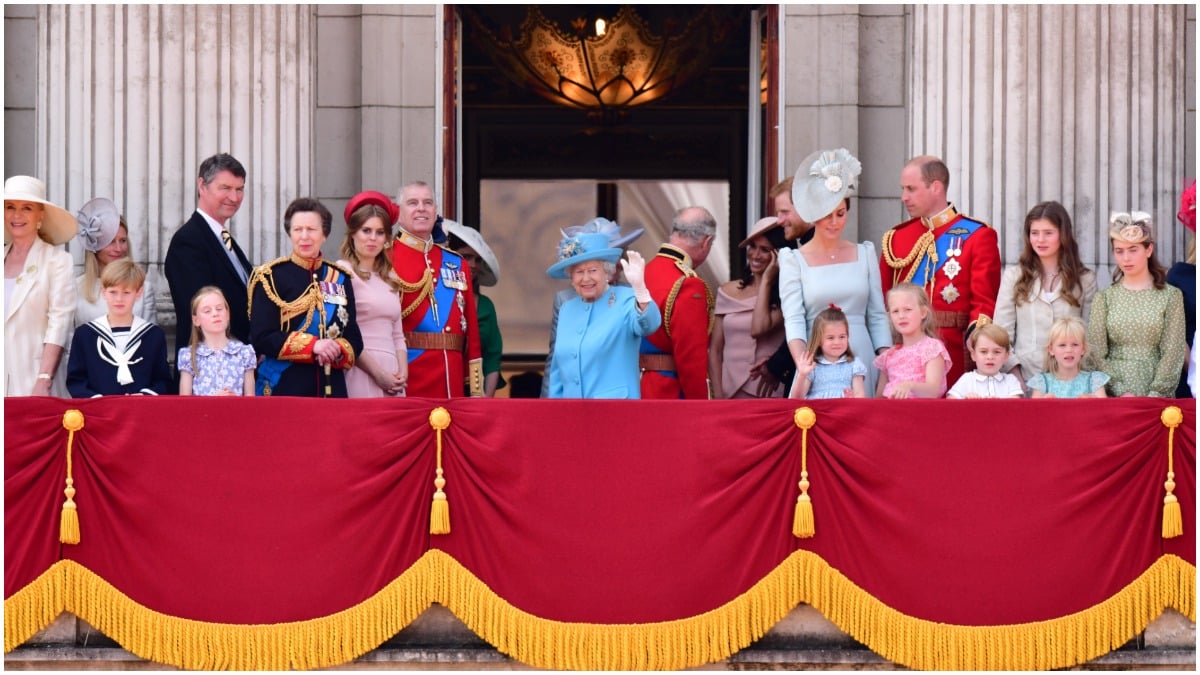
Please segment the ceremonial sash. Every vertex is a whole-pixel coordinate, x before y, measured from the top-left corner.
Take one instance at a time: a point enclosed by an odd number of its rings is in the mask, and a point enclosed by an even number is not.
[[[936,267],[930,273],[928,269],[931,261],[929,256],[923,256],[911,277],[914,283],[926,283],[945,263],[949,257],[947,253],[955,239],[961,238],[963,242],[981,228],[986,227],[983,223],[971,220],[962,216],[953,226],[936,238],[935,245],[937,253]],[[917,282],[918,278],[923,282]]]
[[[458,291],[465,290],[465,276],[462,271],[463,261],[458,255],[443,249],[437,278],[432,280],[433,288],[430,294],[429,306],[412,332],[444,333],[449,318],[452,314]],[[409,363],[423,354],[425,350],[409,348],[407,352]],[[460,290],[457,285],[464,286]]]

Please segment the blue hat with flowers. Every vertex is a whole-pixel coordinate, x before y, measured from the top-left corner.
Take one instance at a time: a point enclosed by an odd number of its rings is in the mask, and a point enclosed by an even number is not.
[[[558,253],[557,262],[547,269],[547,275],[553,278],[567,279],[566,269],[579,263],[594,260],[600,260],[608,262],[616,262],[622,254],[622,248],[611,247],[611,241],[608,234],[599,232],[587,232],[572,236],[565,233],[558,246]]]
[[[791,197],[797,216],[809,223],[815,223],[832,213],[843,200],[856,190],[859,176],[862,170],[861,163],[844,148],[814,152],[803,160],[794,178]]]

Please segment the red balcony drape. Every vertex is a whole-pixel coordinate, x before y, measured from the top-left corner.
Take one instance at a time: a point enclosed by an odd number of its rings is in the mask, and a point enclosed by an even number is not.
[[[1071,665],[1119,646],[1168,606],[1195,616],[1195,409],[1185,401],[1173,436],[1160,417],[1171,401],[818,401],[806,451],[816,536],[798,540],[791,531],[802,459],[793,401],[721,402],[612,401],[207,399],[164,397],[73,401],[39,398],[5,400],[5,638],[10,651],[63,610],[79,614],[135,653],[182,667],[308,667],[343,663],[376,646],[432,602],[443,603],[495,646],[533,665],[555,668],[679,667],[719,659],[747,645],[798,602],[809,602],[849,633],[888,658],[916,667],[1047,667]],[[67,409],[81,410],[85,423],[71,445],[81,543],[59,544],[68,433],[61,422]],[[428,534],[438,447],[429,412],[440,405],[450,413],[441,451],[452,531]],[[1165,540],[1161,528],[1170,443],[1185,533]],[[1004,645],[1036,646],[1039,636],[1084,631],[1077,644],[1048,646],[1018,662],[999,656]]]

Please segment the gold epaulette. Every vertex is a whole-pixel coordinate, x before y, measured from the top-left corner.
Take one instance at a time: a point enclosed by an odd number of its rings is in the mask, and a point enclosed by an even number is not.
[[[668,337],[672,337],[671,319],[675,302],[684,282],[689,278],[695,277],[700,280],[705,289],[708,322],[706,331],[710,336],[715,323],[714,309],[715,305],[715,297],[709,285],[692,269],[685,265],[683,261],[676,261],[675,265],[684,274],[673,284],[662,309],[662,326]]]
[[[279,263],[289,261],[290,256],[284,256],[260,265],[253,268],[247,284],[248,303],[247,316],[251,314],[253,303],[253,290],[256,283],[260,283],[264,285],[264,290],[267,289],[267,281],[271,276],[272,272],[271,268]]]
[[[340,264],[340,261],[326,261],[327,264],[345,274],[349,277],[354,276],[354,271]]]

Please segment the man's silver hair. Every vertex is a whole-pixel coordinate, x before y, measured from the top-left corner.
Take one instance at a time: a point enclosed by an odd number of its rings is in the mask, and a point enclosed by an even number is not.
[[[676,211],[672,221],[671,233],[679,235],[697,244],[707,238],[715,235],[717,226],[715,219],[709,211],[702,207],[685,207]]]

